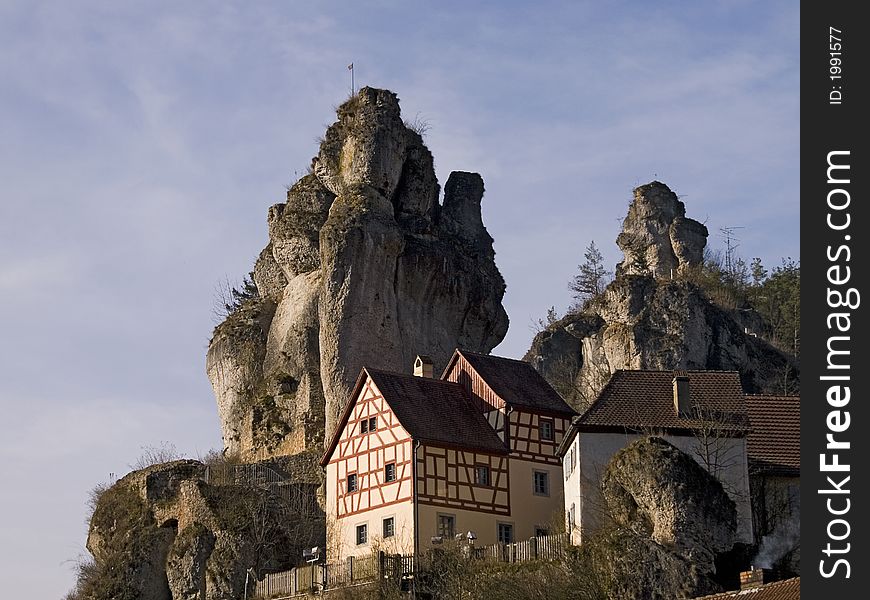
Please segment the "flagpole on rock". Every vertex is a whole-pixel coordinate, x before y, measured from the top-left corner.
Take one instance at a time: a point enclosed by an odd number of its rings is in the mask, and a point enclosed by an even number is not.
[[[351,63],[346,67],[351,71],[352,92],[351,96],[355,95],[355,91],[354,72],[354,65],[355,64]]]

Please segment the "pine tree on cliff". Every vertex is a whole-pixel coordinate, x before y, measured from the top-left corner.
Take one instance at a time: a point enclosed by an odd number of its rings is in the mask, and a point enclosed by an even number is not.
[[[575,305],[571,308],[579,310],[592,298],[602,293],[607,284],[607,280],[610,273],[604,266],[604,260],[602,255],[593,240],[586,249],[584,256],[585,262],[578,266],[579,271],[568,286],[574,293]]]

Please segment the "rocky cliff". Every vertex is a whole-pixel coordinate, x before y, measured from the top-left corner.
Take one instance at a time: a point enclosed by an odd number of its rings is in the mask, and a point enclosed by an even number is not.
[[[658,181],[636,188],[617,243],[626,256],[616,269],[616,276],[601,295],[590,300],[583,309],[552,324],[536,336],[524,359],[532,363],[570,403],[582,410],[592,401],[616,369],[642,369],[737,370],[747,392],[783,393],[784,389],[795,391],[799,368],[794,360],[751,332],[760,330],[759,316],[750,309],[727,309],[711,301],[692,278],[701,265],[708,232],[703,225],[685,217],[685,206],[668,187]]]
[[[285,482],[276,471],[263,465],[238,467],[208,468],[198,461],[182,460],[153,466],[129,474],[99,494],[90,524],[87,547],[95,559],[89,571],[83,571],[75,598],[124,598],[150,600],[223,600],[250,596],[257,574],[287,568],[300,557],[304,548],[320,543],[324,536],[323,514],[319,511],[316,498],[317,482]]]
[[[269,242],[255,263],[254,278],[260,297],[249,300],[216,328],[208,349],[207,369],[217,400],[226,452],[251,460],[321,448],[362,366],[401,371],[410,370],[415,354],[426,354],[443,367],[456,346],[487,353],[505,336],[509,320],[501,304],[506,285],[495,264],[492,242],[480,218],[484,184],[478,173],[454,172],[447,179],[441,204],[432,156],[419,135],[403,123],[395,93],[365,87],[337,109],[338,120],[327,129],[309,173],[289,189],[286,201],[268,210]]]

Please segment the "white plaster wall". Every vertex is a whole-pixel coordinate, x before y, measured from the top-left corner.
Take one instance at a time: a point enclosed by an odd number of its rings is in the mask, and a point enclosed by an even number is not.
[[[606,517],[606,509],[600,490],[601,477],[608,463],[615,453],[642,436],[637,434],[611,433],[581,433],[577,434],[574,444],[578,447],[578,461],[576,470],[566,482],[565,506],[567,510],[571,503],[575,502],[579,530],[572,531],[572,541],[579,544],[582,537],[600,527]],[[737,541],[752,543],[753,532],[745,438],[722,438],[715,441],[721,446],[720,453],[726,457],[720,469],[719,478],[728,494],[736,504],[737,514]],[[690,455],[704,467],[704,462],[698,458],[699,440],[693,436],[682,436],[664,435],[663,439]]]

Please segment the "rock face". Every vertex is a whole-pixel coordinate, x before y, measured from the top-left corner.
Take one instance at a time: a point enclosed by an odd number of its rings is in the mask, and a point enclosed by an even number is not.
[[[253,569],[255,573],[289,568],[288,559],[301,556],[303,547],[320,544],[325,536],[322,513],[317,514],[316,484],[295,484],[264,486],[253,480],[240,484],[238,474],[231,471],[215,471],[196,461],[184,460],[158,465],[130,473],[100,495],[90,525],[87,547],[94,557],[94,571],[77,597],[86,598],[143,598],[151,600],[224,600],[244,597],[247,569]],[[256,468],[247,466],[243,473],[258,473]]]
[[[713,579],[715,572],[714,559],[734,546],[736,526],[736,512],[734,504],[717,480],[686,454],[662,439],[653,437],[637,440],[613,456],[602,478],[602,487],[607,509],[615,524],[601,533],[590,543],[604,554],[599,563],[609,579],[609,598],[616,600],[668,600],[696,597],[719,590]]]
[[[704,226],[684,217],[685,207],[665,185],[654,182],[635,189],[635,197],[617,242],[626,252],[626,259],[617,266],[617,276],[600,297],[591,300],[579,313],[568,315],[537,335],[524,359],[532,363],[569,402],[582,411],[591,403],[616,369],[691,370],[737,370],[746,392],[784,393],[783,387],[795,390],[799,369],[792,359],[765,341],[746,332],[761,329],[760,318],[753,311],[727,310],[713,303],[690,278],[691,270],[700,263],[706,236]],[[638,260],[632,251],[649,243],[642,254],[644,274],[636,273]],[[658,279],[651,273],[666,273]]]
[[[617,267],[617,274],[650,274],[661,277],[684,273],[690,268],[701,264],[708,234],[706,227],[699,222],[685,217],[685,205],[665,184],[655,181],[634,189],[634,199],[623,222],[623,229],[617,239],[617,244],[626,257]]]
[[[427,354],[443,366],[456,346],[487,353],[504,338],[509,320],[501,304],[506,285],[495,265],[492,241],[481,221],[482,179],[475,173],[453,172],[446,183],[443,205],[438,203],[439,191],[431,155],[420,136],[402,123],[397,97],[390,91],[365,88],[337,109],[338,121],[328,128],[310,171],[288,191],[286,202],[268,209],[269,243],[256,261],[254,279],[259,293],[217,327],[208,349],[207,370],[217,399],[226,451],[250,460],[321,448],[348,396],[362,366],[402,371],[410,369],[416,354]]]
[[[718,480],[702,467],[690,456],[660,438],[651,437],[635,441],[614,455],[602,479],[602,490],[611,515],[616,523],[650,538],[655,542],[690,560],[704,572],[714,572],[714,559],[717,554],[730,550],[734,546],[737,523],[736,507]]]

